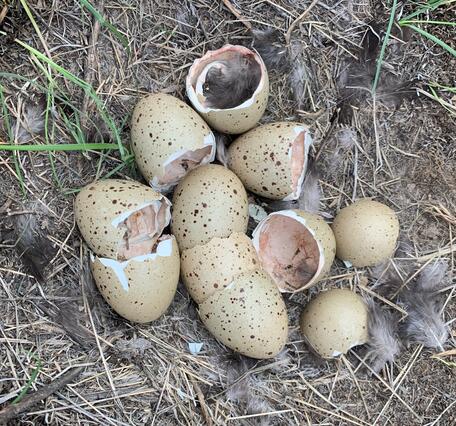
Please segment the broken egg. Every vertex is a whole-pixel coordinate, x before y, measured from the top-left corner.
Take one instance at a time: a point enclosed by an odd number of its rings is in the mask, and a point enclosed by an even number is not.
[[[166,192],[173,188],[188,172],[200,165],[212,162],[215,157],[215,138],[211,130],[201,117],[190,107],[185,103],[170,95],[158,93],[149,95],[141,99],[137,104],[134,110],[131,123],[131,145],[140,171],[153,188],[158,191]]]
[[[308,153],[312,140],[308,128],[300,123],[290,122],[278,122],[259,126],[236,139],[230,146],[228,150],[229,166],[241,180],[247,189],[258,195],[275,200],[296,200],[300,197],[308,160]]]
[[[197,303],[201,303],[215,292],[221,290],[230,284],[235,276],[241,273],[252,271],[259,267],[259,262],[254,248],[251,241],[245,234],[239,233],[234,233],[227,238],[214,238],[205,245],[199,245],[184,251],[181,256],[181,273],[182,279],[190,295]]]
[[[261,270],[256,270],[237,275],[227,287],[214,293],[199,305],[199,314],[207,329],[221,342],[228,347],[244,355],[257,359],[270,358],[278,354],[284,346],[288,335],[288,321],[286,308],[280,292],[267,274]]]
[[[186,81],[186,87],[187,95],[196,111],[215,129],[223,133],[236,134],[243,133],[254,127],[261,117],[266,109],[269,91],[269,83],[267,71],[262,59],[257,53],[243,46],[233,45],[227,45],[215,51],[209,51],[201,58],[196,60],[190,68]]]
[[[130,321],[141,323],[149,322],[158,318],[167,310],[173,299],[176,291],[179,278],[179,253],[176,241],[172,235],[160,238],[155,250],[151,253],[133,257],[128,260],[123,261],[106,258],[92,257],[91,262],[91,268],[97,287],[108,304],[120,315]]]
[[[181,251],[200,245],[206,244],[215,237],[228,237],[235,232],[246,233],[248,221],[248,202],[246,190],[237,176],[231,171],[222,166],[211,164],[199,167],[188,174],[179,184],[174,191],[173,202],[172,232],[176,237]]]
[[[330,227],[320,216],[300,210],[285,210],[272,213],[260,222],[253,232],[253,244],[258,254],[262,267],[268,272],[282,292],[295,292],[304,290],[314,285],[320,280],[324,278],[329,271],[334,260],[336,249],[335,239]]]
[[[389,207],[379,202],[369,199],[360,199],[347,207],[343,208],[336,216],[332,225],[332,229],[336,238],[337,248],[337,257],[342,260],[350,262],[353,266],[358,267],[373,266],[382,262],[390,258],[394,253],[399,235],[399,221],[394,211]]]
[[[368,341],[368,310],[366,304],[360,296],[353,292],[347,289],[334,289],[318,294],[305,308],[300,319],[300,324],[301,330],[311,348],[323,358],[333,358],[346,353],[350,349],[355,346],[363,344]]]

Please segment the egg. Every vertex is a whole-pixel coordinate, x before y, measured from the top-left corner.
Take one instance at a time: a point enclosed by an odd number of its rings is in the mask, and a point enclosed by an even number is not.
[[[130,321],[144,323],[152,321],[160,317],[167,309],[171,303],[175,294],[179,278],[179,254],[176,239],[172,236],[167,236],[159,241],[155,252],[122,261],[107,258],[91,257],[91,268],[97,287],[108,304],[120,315]]]
[[[389,207],[379,202],[367,198],[361,199],[344,208],[336,215],[332,227],[336,239],[337,247],[337,257],[342,260],[350,262],[353,266],[358,267],[373,266],[382,262],[390,258],[394,253],[399,235],[399,221],[394,211]]]
[[[239,233],[234,233],[226,238],[214,238],[204,245],[199,245],[184,251],[181,256],[181,273],[182,279],[190,295],[197,303],[201,303],[217,291],[221,290],[229,285],[235,276],[241,273],[252,271],[259,268],[259,262],[254,248],[251,241],[245,234]]]
[[[330,227],[320,216],[300,210],[285,210],[272,213],[260,222],[253,232],[253,244],[258,254],[262,267],[268,272],[282,292],[298,292],[309,288],[325,277],[329,271],[334,260],[336,249],[335,239]]]
[[[134,153],[136,162],[144,177],[155,190],[166,192],[173,188],[189,171],[199,166],[213,161],[215,156],[215,138],[211,130],[201,117],[190,107],[185,103],[170,95],[157,93],[149,95],[141,99],[137,104],[133,112],[131,123],[131,146]]]
[[[199,305],[199,314],[202,321],[210,332],[222,343],[233,350],[250,357],[260,359],[273,357],[281,351],[286,341],[288,333],[288,321],[286,307],[279,291],[268,275],[262,269],[238,274],[227,287],[214,293]]]
[[[106,179],[88,185],[81,190],[76,198],[74,211],[77,224],[84,239],[93,252],[99,256],[119,260],[126,260],[135,256],[150,253],[157,242],[163,230],[170,222],[170,208],[171,204],[167,198],[145,185],[131,181],[115,179]]]
[[[366,343],[368,340],[368,310],[366,304],[360,296],[349,290],[345,289],[333,289],[317,295],[305,308],[300,319],[300,324],[301,330],[309,345],[323,358],[333,358],[346,353],[352,347]]]
[[[172,232],[176,237],[181,251],[200,245],[206,244],[215,237],[225,238],[236,232],[245,233],[247,229],[248,219],[248,203],[246,191],[242,183],[234,173],[222,166],[212,164],[199,167],[188,174],[179,184],[174,191],[173,204]]]
[[[241,180],[247,189],[258,195],[275,200],[296,200],[300,196],[308,161],[308,152],[312,142],[309,130],[306,126],[295,122],[278,122],[259,126],[239,137],[228,147],[228,166]]]
[[[187,95],[193,106],[212,127],[222,133],[235,134],[243,133],[255,126],[262,116],[266,108],[269,91],[268,73],[261,57],[255,52],[243,46],[233,45],[227,45],[215,51],[209,51],[202,57],[194,62],[189,71],[186,81],[186,87]]]

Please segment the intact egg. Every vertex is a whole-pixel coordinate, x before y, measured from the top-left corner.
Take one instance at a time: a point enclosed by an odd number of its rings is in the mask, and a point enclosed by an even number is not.
[[[352,291],[345,289],[334,289],[320,293],[305,307],[300,319],[300,324],[301,330],[311,348],[323,358],[333,358],[346,353],[352,347],[366,343],[368,340],[368,311],[367,306],[361,297]]]
[[[266,109],[269,91],[269,82],[266,68],[260,56],[255,52],[243,46],[233,45],[227,45],[217,50],[208,52],[201,58],[196,60],[190,68],[186,81],[186,88],[187,94],[193,106],[212,127],[222,133],[240,134],[254,127],[261,117]]]
[[[201,303],[214,293],[228,286],[236,275],[258,269],[259,263],[256,253],[251,241],[245,234],[239,233],[234,233],[226,238],[214,238],[204,245],[199,245],[183,251],[181,258],[181,273],[182,279],[190,295],[197,303]]]
[[[248,217],[248,202],[246,190],[237,176],[231,171],[222,166],[210,164],[198,168],[189,173],[179,184],[174,191],[173,204],[172,232],[176,237],[181,251],[200,245],[204,245],[216,237],[227,237],[236,232],[243,233],[247,231]]]
[[[390,258],[394,253],[399,235],[399,221],[394,211],[389,207],[379,202],[369,199],[360,199],[347,207],[343,208],[335,217],[332,227],[336,239],[337,247],[337,257],[344,261],[349,261],[353,266],[358,267],[373,266],[382,262]]]
[[[210,332],[222,343],[233,350],[250,357],[260,359],[273,357],[281,351],[286,341],[288,333],[288,321],[286,308],[280,292],[267,274],[261,269],[237,275],[227,287],[222,290],[216,292],[199,305],[199,314],[202,321]]]
[[[179,278],[179,252],[174,236],[165,236],[160,239],[155,250],[151,253],[139,256],[123,261],[98,257],[91,257],[91,268],[97,287],[108,304],[120,315],[130,321],[144,323],[152,321],[160,317],[167,309],[171,303],[175,294]]]
[[[229,161],[228,165],[242,181],[247,189],[263,197],[276,200],[296,200],[300,196],[308,161],[308,153],[312,140],[308,128],[300,123],[290,122],[278,122],[259,126],[236,139],[229,147],[228,152]]]
[[[304,290],[314,285],[328,274],[334,259],[336,248],[335,239],[330,227],[320,216],[300,210],[285,210],[272,213],[260,222],[253,233],[253,244],[257,252],[262,267],[268,272],[282,292],[295,292]]]
[[[199,166],[213,161],[215,157],[215,138],[211,130],[201,117],[190,107],[185,103],[170,95],[158,93],[149,95],[141,99],[137,104],[132,115],[131,128],[131,145],[140,171],[154,189],[165,192],[171,189],[191,170]]]

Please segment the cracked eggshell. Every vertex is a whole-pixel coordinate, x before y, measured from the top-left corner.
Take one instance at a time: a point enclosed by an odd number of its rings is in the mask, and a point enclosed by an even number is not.
[[[280,292],[267,274],[261,269],[237,275],[228,287],[215,293],[199,305],[199,314],[204,324],[215,338],[233,350],[250,357],[260,359],[273,357],[281,351],[287,339],[288,333],[288,321],[286,308]]]
[[[335,217],[332,227],[336,239],[337,247],[337,257],[344,261],[349,261],[353,266],[358,267],[373,266],[382,262],[390,258],[394,253],[399,235],[399,221],[394,211],[389,207],[379,202],[369,199],[360,199],[347,207],[343,208]]]
[[[336,244],[334,235],[329,225],[318,215],[296,209],[273,212],[259,223],[253,232],[252,241],[262,266],[270,275],[282,292],[295,292],[302,291],[311,287],[326,276],[329,272],[336,253]]]
[[[244,233],[234,233],[227,238],[214,238],[205,245],[199,245],[187,250],[184,250],[181,256],[181,277],[190,295],[197,303],[201,303],[217,291],[221,290],[230,284],[235,276],[241,273],[252,271],[259,267],[259,262],[254,248],[250,239]]]
[[[175,295],[179,279],[180,264],[178,247],[174,236],[160,240],[154,253],[135,257],[123,262],[111,259],[95,257],[91,259],[91,269],[97,286],[104,299],[118,314],[130,321],[144,323],[152,321],[158,318],[167,310]]]
[[[127,218],[150,205],[157,214],[161,210],[162,222],[157,230],[158,237],[171,220],[170,209],[171,204],[167,198],[149,187],[136,182],[116,179],[106,179],[88,185],[81,190],[75,199],[75,214],[76,222],[85,241],[93,252],[102,257],[116,259],[126,231],[124,224]]]
[[[186,81],[186,91],[192,105],[211,127],[222,133],[235,134],[240,134],[249,130],[255,126],[265,112],[267,106],[269,91],[269,82],[267,70],[261,57],[255,52],[243,46],[233,45],[227,45],[215,51],[208,51],[202,58],[195,60],[189,71]],[[233,108],[221,109],[214,109],[204,105],[204,101],[201,100],[201,90],[198,86],[198,77],[208,70],[208,65],[215,61],[227,60],[233,52],[242,54],[252,56],[259,65],[261,72],[261,77],[257,88],[251,97],[239,105]]]
[[[317,295],[305,308],[300,319],[300,326],[302,332],[310,346],[323,358],[333,358],[346,353],[352,347],[366,343],[368,340],[368,310],[366,304],[360,296],[349,290],[345,289],[333,289]]]
[[[229,166],[241,180],[247,189],[263,197],[276,200],[296,200],[300,196],[308,161],[308,153],[312,140],[308,128],[300,123],[292,122],[278,122],[260,126],[239,137],[230,145],[228,150]]]
[[[174,191],[173,204],[172,232],[176,237],[181,251],[200,245],[206,244],[215,237],[229,237],[233,232],[246,233],[248,221],[248,203],[247,194],[242,183],[234,173],[222,166],[212,164],[199,167],[188,174],[179,184]]]
[[[166,192],[176,185],[181,178],[190,170],[202,164],[212,162],[215,157],[215,138],[209,127],[197,113],[185,103],[171,95],[163,94],[151,94],[141,99],[137,104],[132,115],[131,128],[131,144],[139,169],[145,178],[155,190]]]

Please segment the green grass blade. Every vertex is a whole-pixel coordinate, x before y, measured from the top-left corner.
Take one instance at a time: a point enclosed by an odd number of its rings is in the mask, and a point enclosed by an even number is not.
[[[410,28],[434,42],[440,46],[453,56],[456,57],[456,50],[454,49],[443,41],[435,36],[424,30],[414,25],[410,24],[406,24],[403,26],[406,26]]]
[[[430,0],[422,6],[410,14],[404,17],[401,21],[406,21],[423,13],[430,11],[432,11],[443,5],[448,5],[452,3],[456,2],[456,0]]]
[[[437,25],[452,26],[456,26],[456,22],[439,21],[435,21],[429,20],[430,21],[422,20],[400,20],[398,25],[404,26],[408,24],[432,24]]]
[[[33,359],[35,359],[37,364],[32,373],[29,379],[24,387],[17,397],[12,401],[12,404],[16,404],[20,402],[26,394],[32,385],[35,381],[42,367],[41,361],[38,357],[32,356]]]
[[[94,151],[109,150],[114,150],[118,149],[117,144],[101,143],[86,143],[82,144],[63,144],[41,145],[6,145],[0,144],[0,151],[15,151],[38,152],[48,152],[55,151],[53,152],[66,151],[83,151],[90,150]]]

